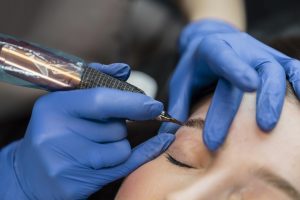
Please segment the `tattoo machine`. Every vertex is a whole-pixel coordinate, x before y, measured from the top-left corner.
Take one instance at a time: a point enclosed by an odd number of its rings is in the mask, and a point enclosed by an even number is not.
[[[57,50],[46,48],[36,44],[20,40],[6,35],[0,34],[0,81],[2,81],[16,85],[42,89],[50,91],[68,90],[77,89],[82,89],[99,87],[103,87],[138,93],[145,94],[142,90],[133,85],[115,78],[90,67],[81,59]],[[169,115],[167,112],[164,111],[155,119],[164,122],[170,122],[182,125],[182,123]]]

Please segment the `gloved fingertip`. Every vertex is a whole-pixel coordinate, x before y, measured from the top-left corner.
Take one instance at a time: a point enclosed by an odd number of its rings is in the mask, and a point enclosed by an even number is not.
[[[258,89],[259,85],[260,87],[261,80],[256,72],[254,72],[254,74],[250,76],[249,77],[248,86],[248,90],[245,92],[252,92]]]
[[[129,65],[125,63],[114,63],[107,65],[111,67],[116,67],[121,68],[130,69]]]
[[[242,79],[240,89],[246,92],[252,92],[256,91],[259,86],[261,81],[256,71],[252,69],[248,69],[248,71],[244,73],[244,77]]]
[[[168,133],[162,133],[157,136],[160,140],[161,143],[163,144],[161,148],[162,151],[165,151],[175,139],[175,135]]]
[[[94,68],[95,69],[99,69],[100,68],[101,69],[104,65],[100,63],[98,63],[92,62],[94,63],[89,63],[88,66]]]
[[[131,73],[131,71],[130,66],[124,63],[112,63],[114,64],[106,65],[106,71],[111,75],[121,80],[126,81],[129,77]]]
[[[203,140],[206,147],[211,151],[215,151],[219,149],[219,148],[223,143],[223,141],[216,138],[211,137],[211,135],[217,135],[215,134],[214,133],[210,131],[204,130],[203,135]]]
[[[261,130],[267,133],[271,131],[276,125],[280,117],[281,112],[284,100],[284,94],[279,95],[275,93],[275,95],[272,95],[268,93],[265,94],[260,92],[257,95],[256,117],[256,121]]]
[[[218,150],[221,145],[219,142],[211,141],[207,143],[206,144],[206,145],[210,151],[214,151],[213,152]]]
[[[115,63],[108,65],[111,67],[115,67],[117,69],[115,73],[118,74],[119,77],[123,77],[122,78],[127,80],[129,78],[131,71],[131,69],[129,65],[124,63]]]
[[[143,110],[142,114],[149,119],[153,119],[159,116],[162,112],[164,108],[164,105],[160,102],[153,99],[150,100],[145,102],[144,103],[142,108],[139,108]]]
[[[140,152],[137,154],[142,155],[145,157],[140,161],[144,162],[152,159],[156,157],[166,150],[169,146],[175,139],[175,136],[171,134],[167,133],[162,133],[158,135],[157,135],[144,143],[135,148],[135,152]]]
[[[175,133],[180,127],[179,125],[172,123],[168,122],[164,122],[161,126],[159,130],[159,134],[164,132],[171,133]]]
[[[148,107],[149,107],[149,111],[153,112],[154,113],[158,113],[160,114],[164,108],[164,106],[161,102],[154,100],[146,102],[145,103],[144,105]]]
[[[262,116],[257,116],[257,123],[261,130],[265,132],[265,133],[269,133],[276,125],[278,120],[278,118],[274,117],[269,117],[265,116],[261,117]]]
[[[261,95],[261,96],[258,101],[256,116],[256,120],[258,125],[262,131],[267,132],[271,131],[276,125],[279,118],[278,108],[274,107],[274,101],[273,103],[268,100],[270,99],[269,97],[265,95]]]
[[[115,77],[116,78],[126,81],[129,78],[131,70],[129,65],[128,65],[124,63],[115,63],[107,65],[98,63],[90,63],[89,66],[90,67],[102,72],[110,75]]]

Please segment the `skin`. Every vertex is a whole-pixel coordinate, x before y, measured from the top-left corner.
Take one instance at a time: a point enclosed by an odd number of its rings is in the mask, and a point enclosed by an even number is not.
[[[176,134],[176,139],[166,152],[155,159],[140,167],[126,178],[116,197],[117,200],[133,200],[137,199],[150,200],[159,200],[164,199],[173,200],[177,199],[202,200],[270,200],[291,200],[294,193],[287,194],[273,184],[265,180],[264,176],[257,174],[256,171],[260,170],[264,170],[284,179],[290,183],[296,190],[300,191],[300,135],[298,131],[300,128],[299,118],[300,114],[300,105],[289,97],[285,102],[280,121],[275,129],[269,134],[264,133],[257,127],[255,119],[255,94],[247,94],[244,97],[241,105],[229,132],[228,138],[222,148],[215,152],[209,152],[205,147],[202,140],[202,132],[199,128],[181,127]],[[210,96],[196,106],[195,112],[191,115],[190,119],[205,118],[210,100]],[[184,164],[192,166],[193,168],[181,167],[173,164],[166,158],[167,154]],[[294,197],[295,200],[300,197]]]
[[[186,16],[188,21],[195,21],[208,18],[220,19],[235,26],[241,30],[246,30],[246,20],[245,5],[244,0],[225,0],[227,1],[219,0],[177,0],[178,3],[182,11]]]

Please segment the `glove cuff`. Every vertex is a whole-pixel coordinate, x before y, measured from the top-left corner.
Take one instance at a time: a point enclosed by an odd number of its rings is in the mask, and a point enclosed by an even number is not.
[[[220,33],[224,33],[239,32],[239,30],[232,25],[226,22],[221,20],[211,19],[203,19],[193,22],[192,22],[185,27],[181,33],[180,37],[179,42],[180,53],[184,52],[194,38],[202,38],[208,35],[213,34]]]
[[[17,141],[7,146],[0,150],[0,193],[1,199],[16,199],[25,200],[29,199],[23,191],[19,183],[14,170],[14,157],[15,151],[17,147],[21,141]]]

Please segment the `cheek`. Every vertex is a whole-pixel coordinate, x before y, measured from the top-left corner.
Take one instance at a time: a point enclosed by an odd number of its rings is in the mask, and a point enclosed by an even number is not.
[[[130,200],[141,199],[145,200],[149,199],[162,200],[169,194],[182,188],[192,183],[196,178],[197,172],[189,172],[185,169],[181,169],[166,162],[166,158],[162,155],[156,159],[142,166],[127,177],[123,183],[117,195],[116,200]]]
[[[289,198],[281,192],[271,186],[268,185],[258,180],[254,181],[253,181],[247,185],[247,187],[241,191],[242,196],[241,194],[243,200],[254,200],[252,199],[259,200],[270,200],[268,199],[277,200],[287,200],[291,199]]]
[[[164,191],[165,191],[166,184],[162,183],[163,188],[158,189],[157,184],[157,179],[161,174],[151,169],[151,165],[150,163],[141,167],[128,176],[123,183],[117,195],[116,200],[124,200],[145,199],[159,199],[158,197],[162,196],[163,192]],[[164,178],[160,176],[159,182],[163,182]]]

